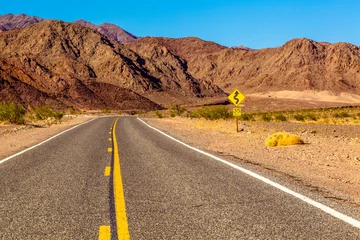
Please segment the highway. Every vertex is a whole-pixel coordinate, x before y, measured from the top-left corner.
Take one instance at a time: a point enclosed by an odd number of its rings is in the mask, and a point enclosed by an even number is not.
[[[97,119],[77,127],[31,150],[0,163],[0,239],[172,239],[360,239],[360,231],[357,219],[350,219],[350,223],[298,198],[235,168],[175,141],[151,128],[135,117],[110,117]]]

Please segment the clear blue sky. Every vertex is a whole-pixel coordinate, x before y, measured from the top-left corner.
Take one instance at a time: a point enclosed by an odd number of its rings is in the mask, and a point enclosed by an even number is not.
[[[96,1],[88,0],[42,1],[19,0],[21,1],[2,1],[0,8],[0,16],[10,12],[15,14],[24,13],[32,16],[69,21],[83,19],[98,24],[106,22],[113,23],[138,36],[162,36],[175,38],[193,36],[218,43],[229,47],[242,45],[256,49],[283,45],[287,41],[294,38],[304,37],[319,41],[325,41],[333,43],[340,42],[349,42],[356,45],[360,45],[360,0],[281,0],[221,0],[217,1],[209,0],[166,0],[138,0]]]

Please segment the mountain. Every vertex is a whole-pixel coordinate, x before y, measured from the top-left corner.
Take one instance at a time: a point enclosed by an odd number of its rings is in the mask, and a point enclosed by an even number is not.
[[[95,31],[77,24],[67,23],[59,21],[44,21],[24,28],[0,33],[0,77],[1,85],[0,101],[10,97],[29,105],[38,105],[37,101],[28,101],[35,98],[28,96],[22,96],[28,92],[40,96],[38,101],[56,101],[59,106],[74,106],[78,108],[96,108],[109,107],[117,109],[133,108],[142,109],[156,109],[160,106],[143,96],[151,97],[154,93],[162,93],[166,96],[171,96],[175,99],[180,98],[190,101],[200,97],[207,97],[224,95],[223,91],[210,83],[203,81],[197,81],[188,74],[181,61],[171,54],[167,54],[167,62],[163,61],[157,61],[144,57],[129,49],[123,45],[109,39]],[[120,96],[126,94],[123,100],[130,99],[134,100],[131,106],[125,106]],[[155,49],[160,54],[166,55],[161,49]],[[14,97],[19,95],[21,99]]]
[[[230,48],[194,37],[175,39],[159,37],[137,38],[133,35],[112,24],[103,24],[98,26],[80,19],[74,23],[67,23],[59,21],[48,21],[35,17],[8,14],[0,17],[0,92],[0,100],[12,98],[27,104],[37,104],[36,101],[49,102],[62,106],[74,105],[80,108],[100,108],[110,106],[114,108],[143,108],[153,109],[179,103],[194,103],[202,99],[224,97],[235,88],[239,88],[244,94],[273,92],[287,90],[302,91],[306,90],[329,91],[339,96],[342,92],[360,94],[360,47],[347,43],[337,43],[317,42],[306,38],[292,39],[280,47],[255,50],[241,46]],[[119,98],[114,102],[106,93],[119,95],[126,99],[135,99],[133,105],[124,105]],[[29,97],[32,93],[36,98]]]
[[[95,25],[89,22],[82,20],[78,20],[73,23],[86,27],[93,29],[104,35],[108,38],[117,41],[115,42],[123,43],[136,40],[138,37],[113,24],[105,23],[98,26]]]
[[[9,30],[16,28],[23,28],[30,25],[40,22],[44,21],[44,19],[33,16],[28,16],[24,14],[15,15],[13,14],[5,14],[7,15],[0,16],[0,30],[4,31]]]
[[[136,40],[138,37],[113,24],[107,23],[102,24],[98,26],[84,20],[78,20],[73,22],[73,23],[95,30],[104,35],[108,38],[115,41],[119,43],[123,43]],[[15,15],[13,14],[7,14],[0,17],[0,32],[2,32],[13,29],[18,28],[23,28],[36,23],[41,22],[47,20],[33,16],[28,16],[24,14]]]
[[[304,38],[292,40],[280,47],[256,50],[244,48],[226,48],[213,43],[191,38],[183,39],[146,38],[125,44],[141,55],[149,55],[149,49],[164,47],[181,59],[188,72],[193,78],[209,82],[230,93],[236,87],[247,93],[253,93],[288,90],[294,90],[298,91],[309,90],[322,91],[326,90],[338,94],[344,92],[360,94],[360,47],[345,43],[330,44],[318,42]],[[155,55],[153,58],[160,59]]]

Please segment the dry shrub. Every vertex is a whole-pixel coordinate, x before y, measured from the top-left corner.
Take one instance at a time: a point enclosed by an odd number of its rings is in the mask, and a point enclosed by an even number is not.
[[[283,132],[278,132],[280,133],[275,133],[267,137],[266,142],[265,140],[266,145],[271,147],[280,146],[288,146],[292,145],[303,144],[304,142],[299,136]]]

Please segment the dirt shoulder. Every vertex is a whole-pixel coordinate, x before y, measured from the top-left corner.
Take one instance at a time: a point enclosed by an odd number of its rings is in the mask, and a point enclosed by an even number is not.
[[[60,124],[55,124],[48,127],[43,126],[39,125],[4,125],[0,126],[0,140],[1,144],[0,153],[0,160],[5,158],[13,154],[37,144],[59,133],[76,125],[90,120],[97,116],[80,115],[78,116],[69,116],[65,117]]]
[[[359,173],[360,167],[360,134],[358,125],[331,125],[263,122],[240,122],[241,132],[235,133],[235,122],[222,120],[214,121],[181,118],[165,119],[145,118],[144,120],[153,126],[166,132],[173,136],[194,146],[227,157],[281,178],[289,180],[295,184],[308,187],[312,191],[317,191],[327,198],[331,198],[354,207],[360,210],[360,177]],[[265,140],[268,135],[279,131],[284,131],[300,135],[306,144],[287,147],[265,147]]]

